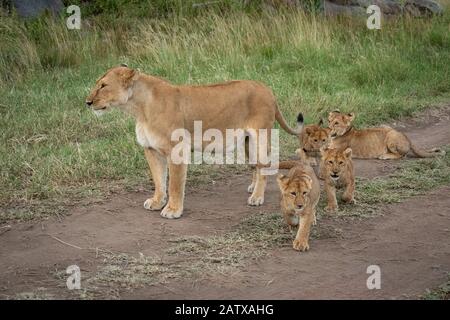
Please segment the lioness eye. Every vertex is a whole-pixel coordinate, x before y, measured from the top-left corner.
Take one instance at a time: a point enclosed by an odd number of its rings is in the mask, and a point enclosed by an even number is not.
[[[323,139],[322,142],[325,142],[327,140]]]
[[[305,192],[303,192],[304,197],[307,193],[306,190]]]
[[[331,161],[328,161],[329,164],[333,164],[333,161],[329,160]]]
[[[107,85],[104,83],[103,83],[101,84],[101,88],[103,88]]]
[[[314,139],[314,142],[318,142],[318,140],[316,139]]]
[[[340,161],[339,164],[341,165],[345,162],[342,161]]]
[[[291,192],[291,195],[296,196],[297,195],[296,192]]]
[[[338,122],[333,123],[336,125],[338,125]]]

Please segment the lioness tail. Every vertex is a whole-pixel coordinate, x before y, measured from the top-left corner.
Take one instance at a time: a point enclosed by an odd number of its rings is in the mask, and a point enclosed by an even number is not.
[[[287,123],[285,119],[277,106],[276,109],[275,117],[278,122],[280,125],[287,133],[298,136],[301,132],[303,124],[303,117],[302,113],[299,113],[297,117],[297,127],[296,129],[292,129]]]

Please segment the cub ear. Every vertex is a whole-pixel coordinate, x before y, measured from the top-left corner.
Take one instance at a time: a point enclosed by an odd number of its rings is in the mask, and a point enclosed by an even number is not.
[[[307,127],[305,128],[305,132],[307,135],[311,135],[313,133],[313,129],[309,127]]]
[[[313,182],[311,177],[307,175],[302,175],[301,177],[305,182],[307,186],[307,187],[310,191],[312,188],[312,184]]]
[[[278,174],[277,179],[278,184],[281,191],[285,191],[288,185],[289,181],[289,177],[286,176],[282,174]]]
[[[325,145],[321,147],[320,150],[320,154],[323,156],[325,156],[329,149],[330,148],[326,145]]]
[[[345,149],[343,153],[344,153],[344,154],[347,158],[351,158],[352,156],[352,149],[350,148],[346,148],[348,149]]]
[[[336,114],[340,114],[340,111],[337,109],[329,113],[328,118],[329,122],[331,118],[332,119]]]
[[[355,114],[353,113],[348,113],[347,115],[350,121],[354,121],[353,120],[355,116]]]
[[[121,63],[120,66],[123,67],[127,67],[129,66],[125,63]]]
[[[331,131],[331,129],[327,127],[328,128],[324,128],[325,132],[326,131],[328,138],[330,137],[332,129]]]
[[[324,122],[322,118],[321,117],[318,123],[318,126],[322,127],[320,126],[322,126]]]

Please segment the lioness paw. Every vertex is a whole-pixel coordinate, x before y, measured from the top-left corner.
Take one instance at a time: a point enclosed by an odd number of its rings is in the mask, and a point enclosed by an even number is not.
[[[171,208],[167,205],[161,212],[161,216],[168,219],[175,219],[180,218],[183,213],[183,210],[181,209],[175,209]]]
[[[255,196],[253,195],[248,198],[248,205],[253,206],[259,206],[263,204],[264,202],[264,197],[262,196]]]
[[[295,239],[293,243],[293,248],[298,251],[304,252],[309,250],[309,245],[307,240],[301,239]]]
[[[148,210],[160,210],[164,207],[165,203],[165,200],[162,200],[158,201],[153,198],[148,198],[144,203],[144,208]]]

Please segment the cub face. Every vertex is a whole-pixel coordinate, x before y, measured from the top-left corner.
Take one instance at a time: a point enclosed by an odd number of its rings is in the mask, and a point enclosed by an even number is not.
[[[352,150],[349,148],[343,150],[324,148],[321,151],[322,160],[324,165],[325,170],[325,174],[329,176],[332,180],[336,181],[348,170],[348,166],[351,162]]]
[[[312,189],[312,179],[307,175],[296,176],[291,178],[285,175],[279,174],[277,180],[281,192],[282,200],[282,204],[284,207],[285,211],[290,211],[300,215],[302,214],[305,208],[309,203],[309,194]]]
[[[112,68],[103,76],[95,84],[86,100],[87,107],[90,108],[99,116],[112,107],[120,106],[126,104],[130,96],[130,88],[133,81],[137,76],[137,72],[130,68],[121,66],[121,67]]]
[[[305,126],[304,131],[303,129],[301,140],[302,138],[302,143],[304,151],[309,152],[318,152],[323,147],[327,145],[330,141],[330,137],[331,129],[321,127],[323,121],[321,121],[316,125],[311,125]]]
[[[331,130],[331,137],[335,137],[344,135],[348,130],[350,128],[351,124],[355,117],[354,113],[347,113],[349,114],[338,112],[340,111],[332,111],[334,112],[330,112],[328,117],[329,127]]]

